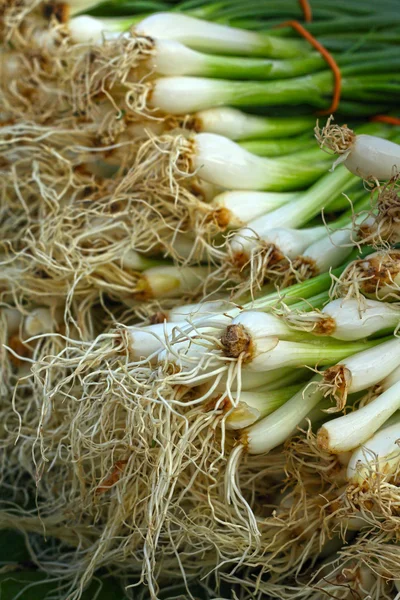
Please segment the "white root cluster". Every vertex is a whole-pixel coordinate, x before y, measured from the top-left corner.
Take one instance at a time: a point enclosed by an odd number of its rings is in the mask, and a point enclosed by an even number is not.
[[[247,115],[227,106],[184,116],[180,108],[201,105],[220,89],[219,103],[232,97],[226,86],[191,77],[205,72],[202,50],[258,56],[286,46],[279,38],[203,23],[181,14],[149,16],[134,30],[121,34],[117,21],[73,15],[95,4],[94,0],[42,3],[23,0],[5,6],[0,25],[8,46],[1,49],[0,250],[0,481],[7,498],[0,506],[0,529],[16,528],[26,535],[32,560],[57,581],[68,600],[78,600],[100,569],[126,580],[135,576],[154,600],[172,583],[183,582],[189,598],[192,580],[203,579],[209,587],[240,583],[242,600],[260,596],[317,600],[319,592],[342,598],[370,596],[377,600],[383,584],[391,592],[400,576],[396,550],[399,459],[398,444],[399,372],[398,307],[381,301],[398,300],[399,251],[380,248],[397,240],[397,198],[392,180],[357,233],[350,229],[307,224],[345,190],[353,190],[357,180],[340,167],[331,179],[320,180],[326,163],[269,159],[246,151],[236,140],[269,137],[275,119]],[[340,265],[359,242],[372,240],[379,251],[347,267],[335,286],[340,298],[312,310],[291,310],[283,289],[253,307],[244,293],[256,294],[268,281],[283,287]],[[320,143],[339,153],[352,173],[379,180],[397,169],[396,147],[329,125],[318,133]],[[354,151],[374,149],[387,155],[381,170],[372,171],[372,161],[362,164]],[[298,118],[291,134],[304,132],[309,120]],[[287,52],[305,52],[303,43],[291,42]],[[302,189],[316,181],[311,203]],[[173,89],[191,88],[187,97],[173,95]],[[395,333],[388,342],[372,337]],[[345,414],[329,420],[340,408]],[[328,197],[322,189],[331,181]]]

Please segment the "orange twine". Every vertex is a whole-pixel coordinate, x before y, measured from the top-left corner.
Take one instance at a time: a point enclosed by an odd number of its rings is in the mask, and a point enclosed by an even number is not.
[[[373,122],[380,122],[389,124],[394,125],[400,125],[400,118],[394,117],[387,115],[377,115],[369,119]]]
[[[334,87],[331,105],[328,109],[317,113],[322,115],[334,113],[337,109],[339,105],[341,93],[342,76],[341,75],[340,69],[333,57],[325,47],[317,41],[305,27],[295,20],[291,20],[281,24],[277,27],[291,26],[307,40],[322,56],[332,70],[334,77]]]
[[[311,22],[312,20],[312,10],[310,4],[307,0],[299,0],[300,6],[303,12],[305,22]]]

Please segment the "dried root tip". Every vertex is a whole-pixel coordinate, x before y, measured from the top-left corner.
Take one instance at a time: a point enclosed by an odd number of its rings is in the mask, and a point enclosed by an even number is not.
[[[301,282],[312,278],[318,275],[319,271],[314,260],[311,258],[304,256],[298,256],[292,262],[291,260],[283,273],[282,281],[280,283],[280,287],[287,287],[296,283],[301,283]]]
[[[330,116],[325,126],[320,130],[318,122],[314,130],[315,136],[321,148],[327,148],[335,153],[339,155],[344,154],[349,151],[354,142],[356,136],[352,130],[347,127],[347,125],[340,126],[331,124],[333,120],[333,116]]]
[[[154,299],[154,294],[152,289],[148,281],[145,277],[141,277],[137,282],[135,288],[132,290],[134,299],[138,301],[146,301]]]
[[[157,311],[150,316],[149,320],[149,324],[158,324],[168,320],[168,315],[165,313],[161,311]]]
[[[400,212],[400,198],[397,188],[391,182],[382,188],[379,192],[377,204],[378,213],[375,217],[372,224],[360,226],[361,237],[364,242],[376,245],[390,244],[392,245],[398,243],[400,238],[399,234]]]
[[[368,242],[372,239],[375,238],[376,233],[375,222],[374,224],[370,224],[368,225],[364,224],[358,227],[357,232],[357,239],[359,239],[360,243],[364,243]]]
[[[188,115],[181,117],[170,116],[166,117],[164,124],[166,130],[184,129],[189,130],[193,132],[198,133],[202,131],[202,127],[201,120],[195,116]]]
[[[377,207],[379,211],[379,214],[386,214],[391,217],[398,219],[399,215],[400,207],[400,197],[397,188],[392,184],[389,186],[384,186],[380,192],[378,196],[378,200]]]
[[[389,217],[381,219],[378,215],[374,221],[368,225],[361,225],[358,229],[356,234],[358,239],[361,243],[370,245],[378,249],[384,246],[388,247],[389,246],[398,243],[399,239],[398,231],[396,226]]]
[[[231,211],[225,208],[218,208],[218,209],[211,211],[207,216],[204,223],[213,225],[217,227],[219,231],[225,231],[230,224],[232,220],[232,216]],[[240,265],[243,266],[243,261],[245,256],[244,253],[240,253],[239,262]],[[246,261],[248,261],[248,256]]]
[[[326,410],[327,413],[335,413],[343,410],[346,405],[349,385],[351,381],[351,372],[343,365],[339,364],[329,368],[324,372],[322,381],[319,387],[324,392],[324,396],[332,396],[336,402],[336,406]]]
[[[58,22],[63,24],[68,22],[70,14],[69,4],[67,3],[50,2],[45,4],[43,8],[43,14],[44,18],[49,20],[55,18]]]
[[[289,311],[285,318],[290,326],[302,331],[311,332],[316,335],[327,336],[331,336],[334,332],[336,328],[336,322],[333,318],[318,311],[314,311],[303,313],[297,313],[288,309]]]
[[[270,271],[278,274],[282,272],[286,269],[288,264],[287,260],[278,247],[270,243],[260,242],[257,247],[250,255],[246,252],[235,252],[231,258],[232,263],[238,270],[243,271],[247,266],[251,266],[252,271],[256,270],[260,275],[262,283]]]
[[[249,440],[248,433],[245,431],[240,434],[239,442],[243,449],[243,452],[247,452],[249,444]]]
[[[332,335],[335,331],[336,327],[336,321],[332,317],[328,316],[321,315],[321,318],[315,323],[315,327],[313,328],[312,332],[317,335],[328,336]]]
[[[284,265],[286,265],[286,260],[287,260],[285,256],[275,244],[265,243],[262,244],[265,257],[265,261],[268,267],[272,268],[279,265],[278,270],[283,267],[280,263],[284,262]]]
[[[228,325],[225,331],[221,338],[221,342],[223,347],[225,356],[229,358],[238,358],[242,355],[247,362],[250,358],[252,353],[252,342],[251,337],[243,325],[240,324]]]
[[[385,292],[385,286],[394,292],[398,290],[398,286],[395,281],[396,277],[400,274],[400,251],[395,250],[378,252],[365,259],[361,259],[350,264],[348,268],[344,271],[334,288],[334,296],[339,297],[346,295],[346,297],[360,297],[360,292],[370,295],[381,297],[381,292]]]
[[[249,264],[249,259],[250,261],[248,254],[244,252],[236,252],[232,257],[232,263],[237,269],[241,271],[242,270]]]
[[[221,411],[226,412],[233,406],[228,398],[221,399],[221,395],[217,395],[217,396],[210,399],[204,406],[204,412],[209,412],[217,410]]]

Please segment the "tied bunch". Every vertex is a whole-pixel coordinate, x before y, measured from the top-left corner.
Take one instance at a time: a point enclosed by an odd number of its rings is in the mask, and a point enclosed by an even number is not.
[[[281,287],[312,277],[344,262],[357,239],[351,234],[352,205],[342,194],[347,192],[359,213],[369,200],[358,180],[341,167],[327,175],[330,156],[316,146],[312,133],[315,109],[328,110],[331,97],[341,90],[339,110],[351,118],[388,111],[399,101],[397,45],[370,34],[371,18],[364,17],[357,1],[349,8],[354,34],[331,39],[338,15],[328,21],[323,13],[308,28],[334,55],[342,76],[340,90],[325,57],[295,31],[274,28],[273,7],[260,9],[265,32],[233,27],[242,14],[239,6],[207,8],[212,20],[199,20],[206,8],[177,5],[171,11],[148,16],[112,17],[112,6],[94,9],[100,16],[76,15],[96,3],[19,3],[6,6],[3,17],[4,44],[2,51],[4,109],[0,116],[3,125],[1,227],[3,246],[1,253],[3,287],[22,304],[28,299],[71,310],[75,319],[84,314],[84,329],[93,330],[91,307],[102,305],[113,321],[121,319],[120,305],[134,318],[148,316],[142,300],[160,302],[169,309],[171,298],[233,293],[237,300],[271,282]],[[361,125],[357,132],[396,140],[397,131],[383,123]],[[362,31],[369,34],[359,50],[350,49]],[[386,25],[393,16],[388,2],[381,19]]]
[[[399,103],[397,16],[394,0],[382,0],[377,14],[360,0],[333,7],[321,0],[308,26],[275,28],[294,9],[290,2],[158,3],[164,12],[152,14],[151,3],[142,2],[134,15],[128,2],[10,2],[1,11],[0,379],[1,447],[0,527],[24,533],[33,577],[47,575],[59,599],[81,600],[98,579],[107,594],[123,587],[127,598],[254,598],[317,600],[321,594],[346,600],[356,598],[395,599],[400,579],[397,532],[400,458],[400,250],[398,250],[398,119],[377,113],[389,112]],[[323,127],[315,126],[315,111],[338,110],[339,117],[355,123],[339,127],[331,117]],[[106,592],[111,574],[116,588]]]

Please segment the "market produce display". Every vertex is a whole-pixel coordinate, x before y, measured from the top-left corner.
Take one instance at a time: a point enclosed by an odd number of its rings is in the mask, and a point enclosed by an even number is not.
[[[0,597],[77,600],[93,598],[317,600],[321,598],[395,600],[400,594],[399,509],[400,487],[400,237],[399,226],[400,118],[400,19],[396,0],[331,2],[324,0],[239,1],[93,0],[7,0],[0,9],[0,189],[0,534],[11,555],[0,553]]]

